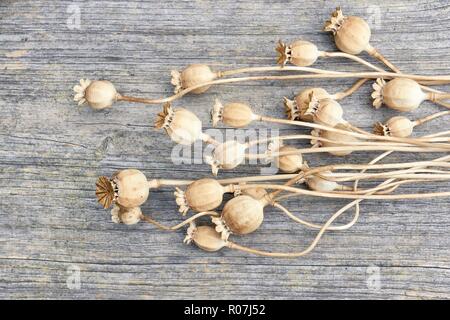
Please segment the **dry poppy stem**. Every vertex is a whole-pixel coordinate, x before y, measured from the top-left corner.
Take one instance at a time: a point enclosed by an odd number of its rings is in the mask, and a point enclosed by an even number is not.
[[[353,94],[354,93],[366,83],[369,79],[359,79],[348,89],[344,91],[336,93],[330,96],[333,99],[337,100],[341,100]]]
[[[320,192],[308,190],[300,189],[293,187],[280,185],[266,184],[253,184],[249,185],[245,185],[241,186],[241,189],[257,188],[261,188],[277,190],[282,190],[303,195],[307,195],[321,197],[331,198],[354,199],[363,199],[386,200],[416,199],[423,199],[437,197],[445,197],[450,196],[450,192],[434,192],[430,193],[410,194],[386,195],[358,195],[338,193],[324,192]]]
[[[325,171],[348,170],[359,170],[363,169],[368,170],[391,169],[410,168],[420,166],[450,167],[450,163],[447,161],[417,161],[415,162],[394,163],[378,164],[346,164],[328,165],[309,169],[304,171],[304,177]],[[450,160],[450,156],[446,156],[444,159]]]
[[[372,134],[368,134],[367,132],[362,133],[354,132],[343,130],[329,126],[313,123],[302,121],[282,119],[270,117],[265,116],[255,115],[259,121],[263,121],[267,122],[300,126],[316,129],[345,134],[357,138],[368,140],[368,139],[399,142],[411,144],[427,146],[423,144],[423,142],[433,137],[413,138],[403,138],[387,136],[381,136]]]
[[[441,81],[445,83],[450,83],[450,76],[441,75],[437,76],[424,76],[408,74],[398,74],[390,72],[340,72],[304,67],[286,67],[282,69],[279,67],[270,67],[273,68],[278,68],[283,71],[286,68],[294,68],[298,71],[308,72],[309,74],[278,76],[258,76],[242,77],[222,79],[205,82],[182,90],[178,93],[166,98],[156,99],[138,98],[117,94],[117,101],[122,101],[137,102],[147,104],[160,104],[173,101],[189,93],[194,90],[207,86],[236,83],[251,81],[278,80],[289,80],[312,79],[322,79],[357,78],[367,78],[374,79],[381,78],[385,79],[402,78],[406,78],[418,81]]]
[[[223,185],[239,183],[244,182],[271,181],[278,180],[288,180],[294,178],[299,174],[282,174],[278,175],[253,176],[244,177],[223,179],[219,179],[216,181]],[[197,180],[188,180],[166,179],[154,179],[149,181],[149,188],[158,188],[164,186],[182,186],[189,185]]]
[[[328,230],[333,222],[350,208],[360,203],[364,199],[359,199],[353,201],[342,208],[332,215],[328,221],[324,224],[312,242],[305,250],[298,252],[286,252],[288,253],[280,252],[271,252],[242,246],[229,240],[226,242],[226,246],[231,249],[234,249],[249,253],[268,257],[289,258],[293,258],[303,256],[310,252],[316,247],[324,233]],[[365,195],[367,196],[371,195],[371,191]]]
[[[392,182],[384,185],[371,188],[363,189],[359,189],[351,191],[333,191],[330,193],[345,194],[365,194],[372,191],[376,194],[385,194],[390,193],[397,189],[400,185],[422,182],[426,182],[430,180],[412,179],[407,179],[409,180],[404,180]],[[298,196],[300,195],[293,193],[289,193],[275,198],[274,201],[279,201]],[[395,180],[394,178],[390,180]],[[355,180],[358,181],[360,180]]]
[[[287,215],[288,217],[298,223],[314,229],[321,229],[322,225],[315,224],[304,220],[299,218],[286,208],[280,204],[278,203],[274,203],[273,207],[277,208]],[[358,215],[355,215],[351,222],[347,224],[338,226],[331,226],[326,230],[333,231],[339,231],[346,230],[353,226],[356,221],[357,221]]]
[[[322,226],[310,223],[295,216],[287,209],[280,204],[276,202],[283,198],[282,196],[275,199],[275,197],[282,191],[280,190],[270,193],[270,198],[272,199],[273,205],[284,212],[290,218],[298,223],[308,226],[312,228],[320,229]],[[327,230],[345,230],[349,228],[354,225],[357,221],[359,217],[360,212],[360,208],[359,203],[355,203],[355,213],[353,219],[348,224],[334,227],[331,227]],[[381,160],[392,152],[387,152],[372,160],[368,165],[372,165]],[[358,186],[359,180],[354,181],[353,192],[357,193]],[[295,182],[297,180],[293,179],[286,184],[287,185]],[[379,184],[379,188],[383,188],[383,184]],[[290,194],[285,197],[288,197],[295,194]],[[363,172],[367,169],[363,169],[361,173],[365,173]],[[390,190],[395,190],[395,188],[393,189]]]
[[[228,240],[225,245],[230,249],[234,249],[249,253],[267,257],[290,258],[299,257],[307,254],[313,250],[316,246],[325,232],[330,226],[341,214],[345,212],[350,208],[362,201],[362,198],[357,200],[353,201],[336,212],[322,227],[310,245],[304,250],[300,252],[282,253],[284,252],[270,252],[251,248],[243,246]]]
[[[356,179],[361,180],[373,179],[377,179],[389,177],[407,179],[418,179],[441,180],[448,180],[450,177],[450,171],[433,170],[423,169],[415,169],[411,174],[407,173],[411,171],[406,170],[402,170],[379,173],[375,173],[369,174],[365,173],[353,174],[352,175],[343,173],[332,173],[325,175],[319,175],[320,177],[325,179],[331,181],[339,182],[352,181]]]
[[[248,146],[252,146],[258,144],[265,143],[271,141],[299,140],[303,139],[308,140],[313,140],[333,143],[334,144],[342,144],[348,146],[410,146],[410,144],[406,143],[387,142],[357,141],[351,141],[341,142],[321,137],[318,137],[310,135],[287,135],[285,136],[280,136],[254,140],[248,142]],[[417,145],[424,147],[440,147],[448,149],[450,148],[450,145],[444,144],[418,142]],[[450,139],[446,138],[440,138],[431,141],[434,142],[438,142],[443,141],[448,142]]]
[[[338,211],[324,224],[315,238],[308,248],[300,252],[287,253],[273,252],[264,251],[246,247],[242,246],[230,241],[226,242],[226,246],[232,249],[235,249],[249,253],[269,257],[284,257],[288,258],[297,257],[305,255],[310,252],[315,248],[325,231],[329,229],[331,225],[339,216],[345,212],[354,205],[358,206],[362,199],[360,199],[352,202],[342,208]],[[389,179],[382,183],[376,188],[366,194],[367,195],[373,194],[377,190],[384,185],[386,185],[395,180],[396,179]],[[391,154],[393,152],[389,151],[382,154],[371,162],[370,165],[378,161]],[[354,224],[358,218],[359,211],[356,211],[355,216],[352,221]],[[281,196],[285,198],[292,196],[292,194]],[[447,157],[443,157],[435,160],[440,161]],[[354,187],[356,189],[358,181],[356,181]]]
[[[197,219],[204,216],[210,216],[215,217],[220,216],[215,212],[210,211],[212,212],[201,212],[194,215],[180,223],[174,226],[166,226],[149,217],[145,215],[141,215],[141,220],[149,223],[154,225],[160,229],[167,231],[175,231],[179,229]]]
[[[276,202],[283,198],[286,198],[297,194],[288,194],[288,195],[279,197],[273,200],[275,206],[283,211],[289,217],[295,221],[304,225],[314,228],[320,229],[322,226],[310,223],[298,218],[294,215],[288,210],[280,205],[280,204]],[[360,209],[359,202],[355,202],[355,213],[353,218],[348,224],[334,227],[329,227],[328,230],[344,230],[349,228],[355,224],[358,220],[360,213]],[[382,154],[371,161],[368,165],[373,165],[392,153],[389,151]],[[358,186],[359,180],[355,180],[353,187],[353,192],[357,193]],[[390,179],[379,185],[378,188],[381,189],[385,186],[389,186],[389,181],[394,179]],[[375,190],[367,190],[367,192],[375,192],[379,189],[373,188]],[[366,169],[362,169],[361,173],[364,173]],[[395,186],[389,190],[395,190],[396,186]]]
[[[422,125],[423,124],[427,122],[443,116],[450,115],[450,111],[444,111],[436,113],[430,115],[423,118],[418,119],[414,121],[413,122],[414,126]]]
[[[297,154],[301,154],[322,153],[327,152],[368,151],[386,151],[409,152],[424,152],[429,153],[444,152],[448,152],[448,148],[443,148],[431,147],[427,148],[413,147],[387,146],[379,145],[381,146],[355,146],[333,147],[308,148],[300,149],[293,151],[279,152],[275,152],[270,154],[271,157],[277,157]],[[267,159],[269,155],[265,154],[245,154],[246,159]]]

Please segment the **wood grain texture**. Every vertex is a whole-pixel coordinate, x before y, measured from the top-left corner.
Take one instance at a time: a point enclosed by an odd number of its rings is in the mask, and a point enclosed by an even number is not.
[[[289,260],[261,258],[229,250],[209,254],[182,244],[184,233],[164,233],[145,223],[129,227],[111,223],[108,212],[101,209],[94,196],[96,176],[112,174],[116,169],[132,167],[142,170],[148,177],[197,178],[211,175],[206,164],[172,166],[170,158],[173,144],[151,124],[160,107],[123,104],[104,112],[94,112],[86,107],[77,107],[72,100],[72,87],[82,77],[112,80],[120,92],[155,97],[171,94],[170,71],[195,62],[208,63],[217,69],[274,63],[274,46],[278,40],[309,39],[325,50],[336,50],[329,35],[319,31],[336,4],[326,1],[269,1],[265,0],[207,1],[88,1],[2,0],[0,7],[0,298],[80,298],[221,299],[364,298],[390,298],[409,299],[450,298],[450,199],[384,202],[363,201],[361,220],[349,231],[328,233],[314,252],[303,258]],[[344,12],[369,18],[373,28],[372,43],[403,70],[420,74],[450,74],[450,6],[446,0],[415,1],[397,0],[374,6],[372,1],[342,1]],[[283,117],[282,96],[289,96],[306,86],[322,86],[333,92],[347,87],[353,80],[338,81],[304,81],[251,83],[215,87],[202,96],[188,96],[174,105],[190,108],[209,127],[208,113],[214,99],[247,101],[264,114]],[[274,210],[267,212],[263,226],[257,233],[236,240],[244,244],[276,250],[302,250],[316,233],[292,223]],[[395,113],[384,108],[377,111],[370,107],[370,86],[344,101],[346,119],[368,130],[375,121],[386,119]],[[168,225],[181,221],[170,188],[153,191],[143,210]],[[321,222],[346,202],[305,198],[288,201],[288,207],[316,222]],[[313,164],[353,162],[366,163],[377,154],[357,153],[348,160],[323,155],[306,157]],[[417,135],[448,129],[448,118],[442,118],[418,128]],[[318,67],[358,71],[357,66],[347,61],[319,61]],[[448,182],[423,186],[404,186],[401,192],[423,192],[448,188]],[[68,289],[67,282],[72,267],[80,269],[81,285],[80,289]],[[221,173],[223,177],[260,173],[256,166],[242,166],[232,172]],[[430,103],[425,103],[410,117],[415,118],[441,110]],[[81,9],[80,29],[68,28],[75,4]],[[432,155],[393,154],[389,161],[425,159]],[[371,270],[380,271],[380,288],[371,286]],[[297,131],[287,127],[258,125],[258,129],[277,129],[282,133]]]

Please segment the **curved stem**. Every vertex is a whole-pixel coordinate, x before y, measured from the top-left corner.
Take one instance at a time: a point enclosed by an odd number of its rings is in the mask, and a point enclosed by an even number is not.
[[[209,211],[207,212],[201,212],[194,215],[180,223],[174,226],[166,226],[149,217],[145,215],[141,215],[141,220],[149,223],[154,225],[159,228],[166,231],[175,231],[195,220],[203,216],[215,216],[215,217],[219,216],[219,214],[215,212]]]
[[[375,71],[381,72],[385,72],[385,70],[376,66],[365,60],[357,56],[342,52],[328,52],[322,51],[318,54],[323,57],[327,58],[332,57],[340,57],[352,60],[371,69]]]
[[[316,246],[324,233],[330,226],[340,215],[353,206],[363,200],[359,199],[361,200],[356,200],[350,203],[339,210],[324,224],[310,245],[304,250],[300,252],[283,253],[281,252],[270,252],[246,247],[230,241],[227,241],[226,246],[231,249],[234,249],[253,254],[269,257],[281,257],[290,258],[299,257],[305,255],[313,250]]]
[[[315,224],[304,220],[299,218],[293,214],[286,208],[280,204],[278,203],[274,203],[273,206],[277,208],[287,215],[288,217],[296,222],[311,228],[316,229],[321,229],[322,225]],[[354,215],[356,216],[352,219],[352,221],[344,225],[336,226],[331,226],[326,230],[333,231],[340,231],[348,229],[354,225],[354,224],[357,220],[358,215]]]
[[[222,84],[227,84],[251,81],[280,80],[320,79],[356,78],[369,78],[374,79],[381,78],[385,79],[400,78],[407,78],[418,81],[442,81],[446,83],[450,83],[450,76],[446,75],[430,76],[424,76],[409,74],[398,74],[390,72],[341,72],[304,67],[283,67],[286,68],[295,68],[295,70],[307,72],[308,74],[277,76],[255,76],[221,79],[205,82],[185,89],[169,97],[157,99],[137,98],[118,94],[117,101],[123,101],[138,102],[148,104],[161,104],[167,102],[171,102],[201,87]],[[281,68],[279,67],[266,67],[269,68]]]
[[[331,97],[336,100],[341,100],[351,95],[357,91],[360,87],[366,83],[370,79],[360,79],[356,81],[351,87],[344,91],[336,93],[333,95]]]

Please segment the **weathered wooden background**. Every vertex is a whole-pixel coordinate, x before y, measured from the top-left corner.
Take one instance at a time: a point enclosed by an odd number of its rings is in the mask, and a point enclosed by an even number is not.
[[[147,223],[129,227],[111,223],[109,214],[96,203],[94,193],[96,176],[111,174],[120,168],[138,168],[150,177],[197,178],[211,175],[206,164],[173,166],[170,157],[173,145],[162,132],[156,131],[152,124],[160,106],[119,104],[106,112],[94,112],[86,107],[77,107],[72,100],[72,87],[81,77],[111,79],[121,92],[142,96],[157,97],[171,94],[169,71],[194,62],[209,63],[215,69],[274,64],[274,46],[278,40],[309,39],[325,50],[336,50],[329,35],[321,32],[322,25],[336,5],[342,5],[346,12],[367,18],[373,28],[372,43],[403,70],[423,74],[450,74],[450,6],[447,0],[423,1],[385,1],[377,5],[372,1],[205,1],[89,1],[1,0],[0,10],[0,298],[159,298],[239,298],[243,299],[334,298],[450,298],[450,199],[387,202],[364,201],[360,221],[349,231],[328,233],[314,252],[305,257],[291,260],[260,258],[225,249],[211,254],[181,243],[185,233],[163,233]],[[176,103],[192,110],[210,127],[208,113],[214,99],[247,101],[262,113],[283,118],[282,96],[289,96],[308,85],[322,86],[333,92],[347,87],[353,80],[342,81],[270,82],[215,87],[202,96],[190,96]],[[247,245],[281,251],[303,250],[316,233],[291,222],[277,211],[268,211],[264,225],[257,233],[235,240]],[[343,102],[347,119],[368,130],[375,121],[386,119],[395,113],[385,109],[375,111],[370,106],[369,85]],[[168,225],[181,221],[170,188],[153,191],[143,210]],[[301,198],[289,202],[287,206],[311,220],[321,222],[346,202]],[[324,155],[306,158],[313,164],[353,162],[363,164],[378,153],[359,153],[345,160]],[[418,128],[417,135],[448,129],[448,117]],[[350,62],[330,60],[317,63],[320,67],[350,70],[360,69]],[[448,188],[448,182],[434,185],[402,187],[401,192],[422,192]],[[242,166],[232,172],[222,173],[222,177],[260,173],[256,166]],[[416,118],[441,109],[426,102],[410,118]],[[432,155],[399,155],[390,156],[390,161],[424,159]],[[261,129],[279,129],[280,133],[295,132],[290,127],[257,125]],[[80,287],[75,281],[80,270]]]

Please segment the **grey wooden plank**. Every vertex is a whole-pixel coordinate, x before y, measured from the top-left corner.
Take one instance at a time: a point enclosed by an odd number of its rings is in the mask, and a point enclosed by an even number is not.
[[[334,50],[330,36],[319,31],[333,8],[333,3],[313,1],[77,1],[81,12],[80,29],[69,29],[67,23],[73,1],[7,1],[0,2],[0,225],[0,298],[240,298],[244,299],[263,298],[400,298],[450,298],[449,199],[386,202],[364,201],[362,218],[351,230],[341,233],[328,233],[313,253],[303,258],[290,260],[260,258],[231,251],[209,254],[182,244],[183,233],[164,233],[144,224],[129,227],[110,223],[109,214],[98,207],[93,194],[97,175],[108,175],[120,168],[134,167],[143,170],[149,177],[194,178],[210,176],[207,165],[171,166],[170,155],[173,145],[162,133],[154,130],[152,122],[160,107],[121,105],[105,112],[94,112],[85,107],[76,107],[72,101],[71,87],[82,77],[110,79],[123,92],[146,96],[169,95],[172,89],[169,83],[169,70],[195,62],[209,63],[218,69],[273,63],[274,46],[278,40],[309,39],[325,50]],[[403,70],[424,74],[448,73],[450,34],[447,28],[450,7],[445,0],[425,1],[393,1],[376,6],[370,1],[340,1],[345,11],[366,17],[380,9],[381,20],[373,20],[373,44]],[[304,86],[322,86],[332,91],[346,88],[352,81],[328,81],[247,83],[241,86],[226,85],[213,88],[203,96],[188,96],[174,105],[192,109],[210,129],[208,113],[214,99],[247,101],[264,114],[283,117],[282,96],[291,95]],[[295,225],[275,211],[269,211],[261,231],[238,240],[245,244],[277,250],[302,250],[315,233]],[[375,111],[370,106],[370,86],[365,86],[361,91],[343,102],[346,117],[353,123],[368,129],[374,122],[393,116],[394,112],[384,109]],[[170,189],[154,191],[143,209],[165,223],[172,224],[180,220]],[[289,201],[288,206],[319,223],[346,202],[302,198]],[[359,153],[346,160],[324,156],[309,156],[308,160],[316,164],[350,161],[357,163],[367,162],[368,154]],[[448,126],[448,119],[441,118],[418,129],[417,134],[436,132]],[[352,70],[359,69],[348,61],[330,61],[318,62],[319,67]],[[446,189],[448,182],[423,186],[404,186],[404,193]],[[223,177],[260,173],[255,166],[243,166],[231,172],[222,173]],[[73,267],[80,269],[81,287],[69,289],[67,282]],[[426,103],[410,116],[418,117],[440,110],[436,106]],[[426,155],[393,154],[391,161],[430,158]],[[262,125],[254,126],[261,129],[278,128],[281,133],[297,132],[291,128]],[[380,273],[379,287],[371,285],[372,270]]]

